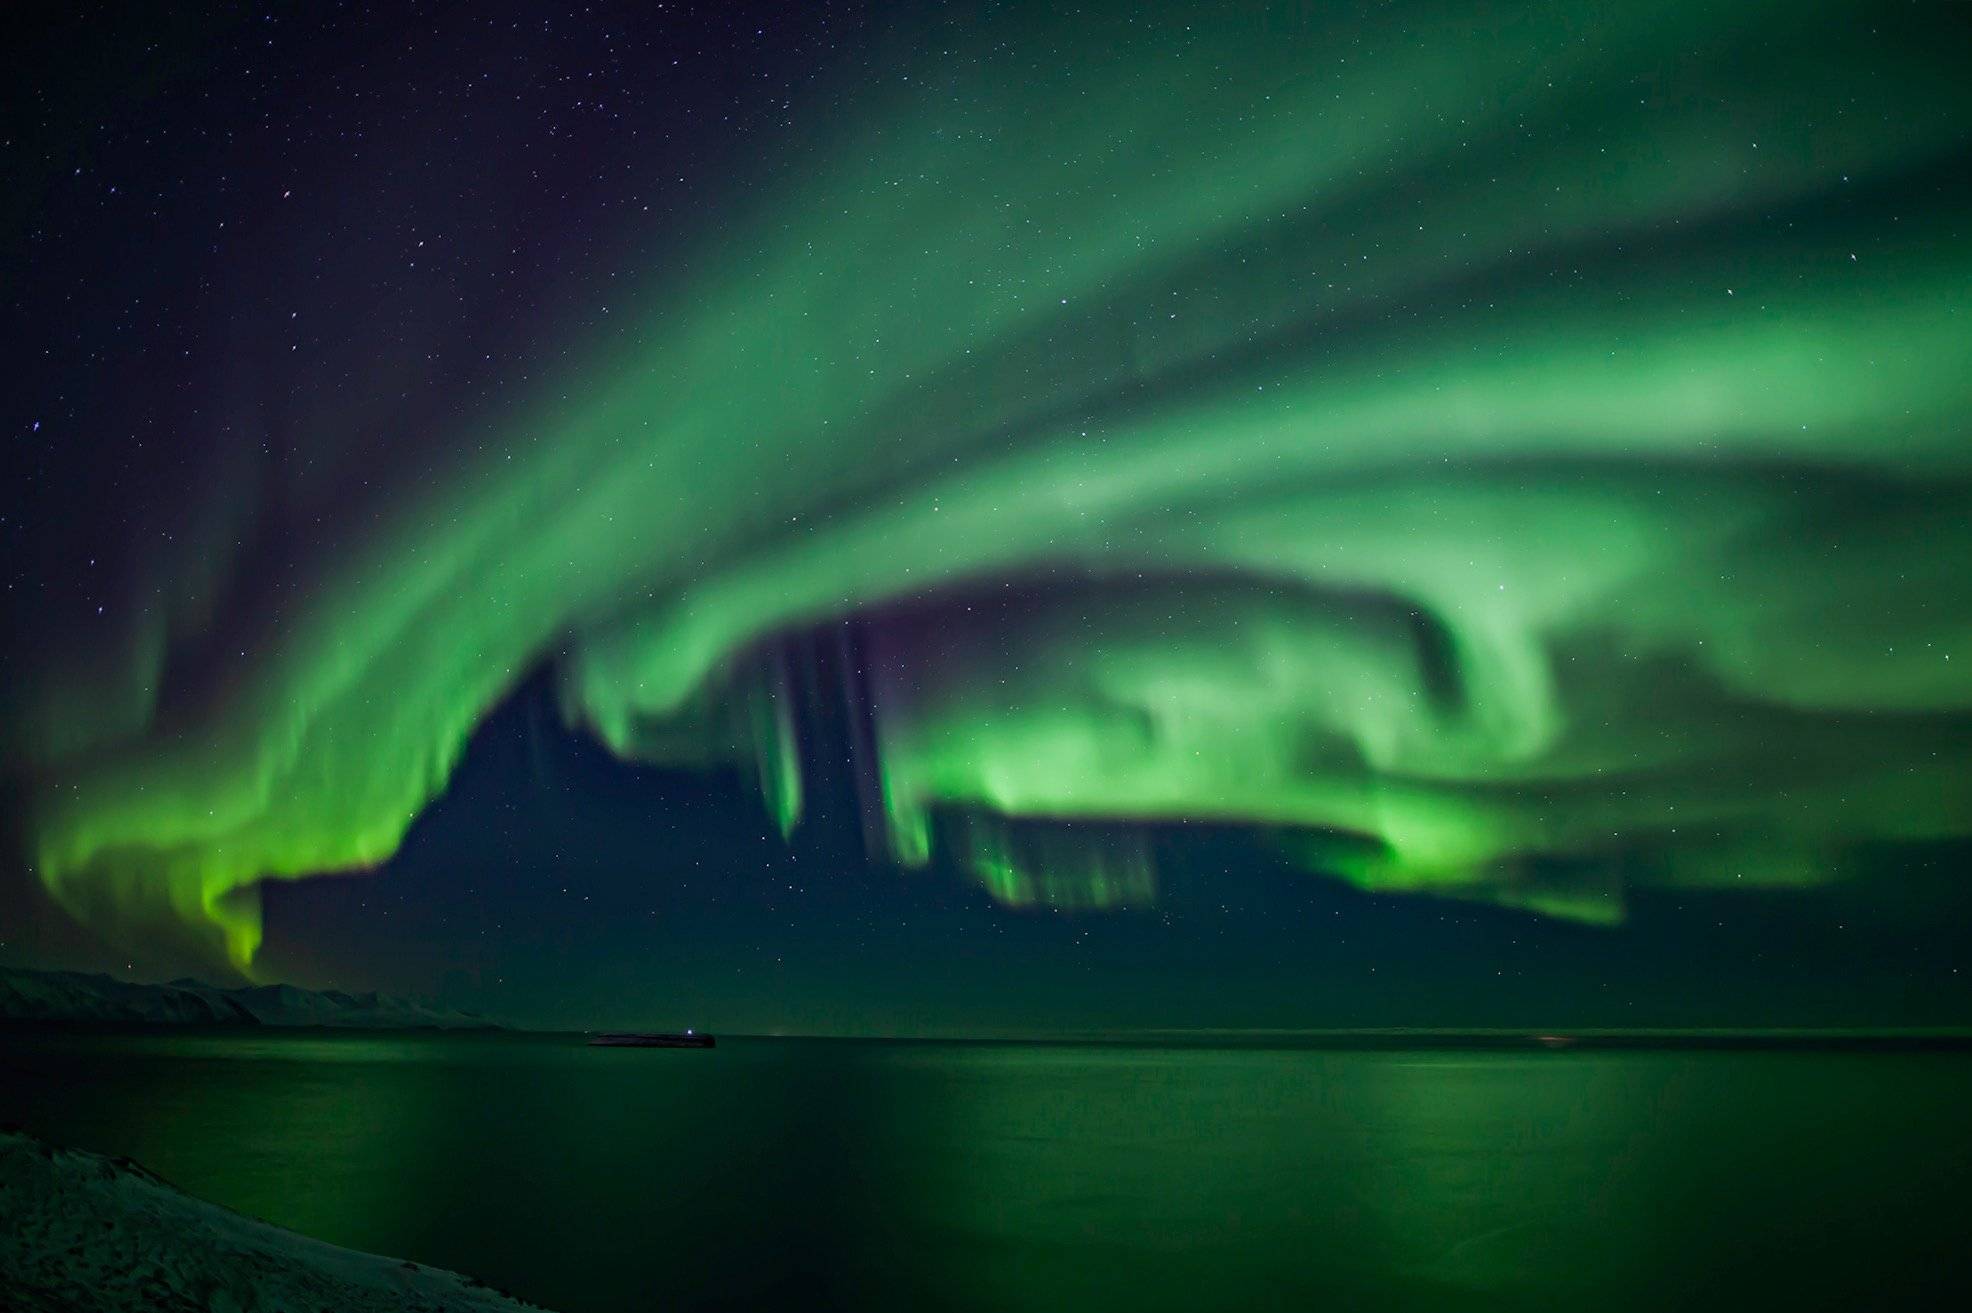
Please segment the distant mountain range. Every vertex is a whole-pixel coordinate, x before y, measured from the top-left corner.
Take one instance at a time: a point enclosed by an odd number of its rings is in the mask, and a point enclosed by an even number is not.
[[[372,992],[354,994],[336,990],[317,991],[279,984],[224,988],[187,978],[164,983],[127,982],[102,974],[0,968],[0,1022],[116,1025],[321,1027],[344,1028],[498,1028],[498,1024],[478,1014],[444,1008],[421,1000]]]

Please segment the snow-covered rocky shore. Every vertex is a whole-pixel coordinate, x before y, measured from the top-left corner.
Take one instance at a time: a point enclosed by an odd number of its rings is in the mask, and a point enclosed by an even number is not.
[[[193,1198],[129,1161],[53,1146],[24,1133],[0,1130],[0,1307],[22,1313],[405,1313],[515,1313],[534,1308],[459,1274],[323,1243]]]

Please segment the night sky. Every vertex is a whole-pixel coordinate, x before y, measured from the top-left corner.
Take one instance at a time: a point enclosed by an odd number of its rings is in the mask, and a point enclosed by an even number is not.
[[[1846,4],[1135,6],[315,6],[164,15],[149,7],[29,7],[8,17],[0,276],[9,351],[0,612],[0,962],[416,990],[526,1023],[868,1034],[1044,1033],[1232,1026],[1972,1025],[1972,321],[1972,92],[1964,5]]]

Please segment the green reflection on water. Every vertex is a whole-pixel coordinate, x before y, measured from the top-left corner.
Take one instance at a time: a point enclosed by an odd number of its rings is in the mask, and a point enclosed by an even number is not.
[[[0,1035],[0,1116],[61,1141],[132,1156],[193,1193],[332,1241],[465,1270],[568,1313],[635,1308],[961,1308],[1655,1307],[1730,1297],[1820,1305],[1972,1290],[1961,1249],[1972,1146],[1959,1112],[1972,1088],[1972,1061],[1954,1054],[1346,1052],[729,1040],[710,1054],[589,1050],[573,1040],[527,1037],[41,1037]]]

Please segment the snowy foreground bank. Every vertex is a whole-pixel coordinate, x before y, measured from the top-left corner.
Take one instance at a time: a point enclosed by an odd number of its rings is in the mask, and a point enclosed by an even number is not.
[[[402,1313],[512,1313],[533,1308],[458,1274],[325,1244],[190,1197],[130,1162],[51,1146],[24,1133],[0,1132],[0,1307],[24,1313],[211,1310],[229,1313]]]

